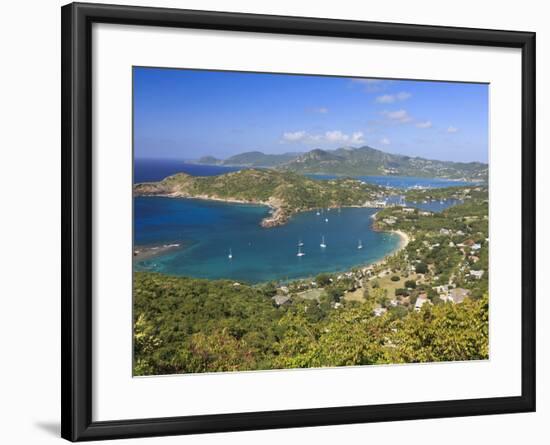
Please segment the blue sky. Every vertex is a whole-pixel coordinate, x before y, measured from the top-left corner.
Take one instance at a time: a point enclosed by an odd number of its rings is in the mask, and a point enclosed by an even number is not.
[[[488,162],[488,84],[479,84],[397,80],[359,79],[340,77],[309,76],[149,68],[134,68],[134,149],[136,158],[195,159],[208,154],[222,159],[241,152],[257,150],[267,153],[301,152],[316,148],[329,149],[367,145],[389,152],[442,160]]]

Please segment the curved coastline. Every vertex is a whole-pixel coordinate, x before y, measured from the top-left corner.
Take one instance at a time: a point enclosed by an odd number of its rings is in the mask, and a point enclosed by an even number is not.
[[[390,257],[406,247],[410,240],[409,235],[401,231],[393,230],[378,230],[374,229],[374,221],[378,212],[366,217],[374,219],[369,225],[373,231],[392,233],[398,234],[399,240],[390,238],[386,243],[390,241],[393,246],[389,248],[383,256],[379,256],[378,259],[365,261],[358,258],[354,261],[350,258],[347,265],[340,265],[334,264],[334,269],[324,270],[327,273],[346,273],[358,268],[362,268],[384,264]],[[172,252],[185,249],[189,246],[179,241],[171,243],[169,241],[155,245],[142,245],[136,244],[134,248],[134,262],[138,263],[149,260],[155,257],[161,257]],[[198,197],[172,196],[162,196],[174,198],[177,197],[184,199],[203,201],[215,201],[230,204],[239,204],[271,207],[268,203],[264,202],[260,203],[243,200],[227,199],[210,199],[204,196]],[[295,281],[306,280],[310,277],[314,276],[315,272],[310,271],[310,273],[288,279],[284,281],[289,283]],[[366,210],[373,208],[369,206],[342,206],[342,209],[349,208],[362,208]],[[265,216],[262,221],[273,216],[275,211],[271,210],[270,215]],[[296,212],[298,214],[315,211],[309,209]]]
[[[401,240],[400,246],[397,248],[395,253],[400,250],[401,250],[407,246],[410,241],[410,236],[406,233],[400,230],[393,230],[395,231],[391,231],[391,233],[395,233],[400,236]]]
[[[391,252],[387,254],[379,260],[367,264],[361,265],[364,267],[384,265],[388,258],[396,254],[403,249],[409,244],[410,240],[410,236],[404,232],[399,230],[393,230],[391,231],[383,231],[389,233],[395,233],[400,237],[400,241],[397,247]],[[357,267],[359,266],[354,266]]]
[[[220,202],[232,204],[246,204],[267,206],[270,210],[270,214],[261,220],[259,225],[265,228],[270,228],[286,224],[293,215],[304,212],[315,211],[318,207],[307,208],[295,210],[289,210],[284,207],[282,202],[275,198],[271,198],[267,201],[253,200],[247,200],[232,198],[224,198],[207,195],[190,195],[179,192],[171,193],[144,193],[134,194],[134,197],[160,197],[169,198],[192,199]],[[357,208],[376,209],[381,207],[373,205],[346,205],[338,206],[332,205],[326,208],[334,209],[337,208]],[[370,218],[376,218],[374,213]]]

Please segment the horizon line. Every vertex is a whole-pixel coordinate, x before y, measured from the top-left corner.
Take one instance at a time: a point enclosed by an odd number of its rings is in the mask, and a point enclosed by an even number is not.
[[[259,150],[251,150],[239,151],[234,154],[223,157],[219,157],[209,154],[203,155],[197,158],[186,157],[155,157],[147,156],[141,157],[135,156],[135,149],[134,152],[134,160],[142,159],[158,160],[162,159],[171,160],[197,160],[204,157],[211,157],[218,160],[226,160],[231,157],[247,153],[260,153],[266,155],[271,155],[278,156],[276,155],[294,154],[303,155],[315,150],[320,150],[326,152],[332,152],[340,149],[344,149],[348,148],[353,150],[357,150],[363,148],[368,148],[392,155],[410,158],[417,158],[432,161],[457,163],[464,164],[475,163],[489,165],[488,161],[473,160],[471,161],[461,161],[438,159],[389,152],[366,145],[361,146],[345,146],[334,149],[313,148],[306,151],[291,151],[280,153],[269,153]]]

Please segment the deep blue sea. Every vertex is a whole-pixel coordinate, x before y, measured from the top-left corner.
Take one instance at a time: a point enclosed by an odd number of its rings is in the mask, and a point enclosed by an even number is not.
[[[395,234],[372,231],[372,217],[376,209],[354,208],[326,211],[319,215],[314,212],[305,212],[294,216],[283,226],[266,229],[258,225],[270,210],[266,206],[232,204],[203,200],[154,197],[136,197],[134,201],[134,246],[154,246],[178,243],[180,247],[155,257],[135,262],[135,269],[153,271],[176,275],[215,279],[224,278],[254,283],[266,281],[284,281],[316,275],[321,272],[334,272],[348,270],[353,266],[375,262],[395,250],[401,239]],[[205,166],[170,160],[135,160],[134,182],[156,181],[179,172],[200,176],[214,176],[239,169],[234,167]],[[362,180],[392,187],[440,187],[466,184],[453,181],[423,178],[378,177],[365,176]],[[453,201],[406,204],[427,210],[439,211],[457,203]],[[300,248],[305,255],[297,256],[299,243],[304,244]],[[325,175],[315,177],[321,180],[333,178]],[[324,235],[326,248],[320,246]],[[364,248],[358,250],[359,240]]]
[[[183,172],[195,176],[214,176],[242,169],[238,167],[232,167],[216,166],[192,164],[177,160],[165,159],[136,159],[134,163],[134,183],[159,181],[171,175]]]

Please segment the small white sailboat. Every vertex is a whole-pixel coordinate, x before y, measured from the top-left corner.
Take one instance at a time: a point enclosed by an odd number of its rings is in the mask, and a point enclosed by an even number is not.
[[[300,239],[298,243],[298,247],[302,247],[304,244],[301,239]]]
[[[319,216],[320,216],[320,214],[319,210],[317,210],[316,215]]]
[[[298,252],[296,256],[301,257],[305,255],[305,253],[301,251],[301,247],[298,247]]]
[[[322,248],[326,248],[327,246],[325,242],[325,238],[326,237],[322,236],[322,240],[320,246]]]
[[[328,223],[328,218],[325,218],[325,222]]]
[[[230,247],[229,251],[228,258],[229,259],[231,260],[233,257],[232,253],[232,249]]]
[[[356,248],[361,249],[363,248],[362,242],[363,241],[359,240],[358,245],[359,246]]]

